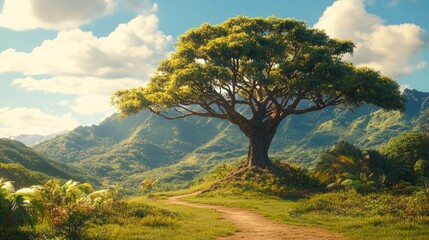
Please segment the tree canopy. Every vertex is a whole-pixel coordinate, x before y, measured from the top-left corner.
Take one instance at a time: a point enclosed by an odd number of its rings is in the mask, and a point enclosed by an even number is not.
[[[400,92],[396,81],[372,69],[365,67],[356,67],[350,62],[343,60],[343,55],[353,53],[354,44],[349,40],[331,39],[324,31],[308,27],[304,21],[274,17],[264,18],[252,18],[239,16],[217,25],[204,24],[197,28],[189,30],[178,39],[175,52],[165,60],[160,63],[155,74],[145,87],[117,91],[112,97],[112,102],[119,110],[122,117],[134,114],[145,109],[170,119],[180,118],[193,115],[225,119],[238,126],[249,139],[249,165],[265,165],[269,162],[268,151],[272,139],[281,121],[289,115],[306,113],[337,105],[351,107],[367,104],[373,104],[387,110],[403,110],[405,101]]]
[[[418,160],[429,160],[429,137],[419,132],[414,131],[410,131],[393,138],[384,146],[383,146],[381,150],[385,155],[394,160],[401,163],[406,164],[412,173],[414,169],[414,166]]]

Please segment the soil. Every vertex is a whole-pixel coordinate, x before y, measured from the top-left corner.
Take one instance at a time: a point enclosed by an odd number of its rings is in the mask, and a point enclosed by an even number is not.
[[[169,197],[166,202],[170,204],[177,204],[201,208],[211,209],[220,212],[223,219],[232,223],[240,230],[232,235],[219,238],[219,240],[236,240],[240,239],[253,240],[283,240],[290,239],[299,240],[304,239],[331,240],[348,239],[337,233],[334,233],[322,228],[284,224],[266,218],[261,215],[249,210],[238,208],[220,206],[195,203],[189,203],[180,199],[184,197],[199,194],[198,193]]]

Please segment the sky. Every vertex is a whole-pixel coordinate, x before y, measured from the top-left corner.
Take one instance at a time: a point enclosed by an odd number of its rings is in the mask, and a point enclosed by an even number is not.
[[[397,80],[402,88],[411,88],[429,93],[429,16],[427,12],[429,1],[425,0],[199,0],[19,0],[0,0],[0,137],[17,136],[21,134],[34,134],[47,135],[73,129],[80,125],[86,126],[98,123],[115,112],[109,101],[110,95],[117,90],[141,86],[147,82],[159,62],[174,50],[174,44],[181,34],[206,22],[217,24],[237,15],[250,16],[293,18],[307,21],[308,26],[323,29],[333,38],[352,39],[356,46],[353,55],[343,57],[358,66],[369,66]]]

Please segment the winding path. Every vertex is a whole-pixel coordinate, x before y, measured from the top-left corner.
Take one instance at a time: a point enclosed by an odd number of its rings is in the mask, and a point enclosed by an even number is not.
[[[193,194],[189,194],[170,197],[166,200],[167,203],[172,204],[177,204],[200,208],[212,209],[221,213],[223,219],[232,223],[239,229],[239,232],[229,236],[219,238],[219,240],[234,240],[241,239],[264,240],[286,240],[290,239],[299,240],[303,239],[306,240],[310,239],[319,240],[340,240],[347,239],[337,233],[333,233],[321,228],[315,227],[299,226],[284,224],[268,219],[257,213],[247,210],[239,208],[228,207],[195,203],[189,203],[180,199],[184,197],[199,194],[194,192]]]

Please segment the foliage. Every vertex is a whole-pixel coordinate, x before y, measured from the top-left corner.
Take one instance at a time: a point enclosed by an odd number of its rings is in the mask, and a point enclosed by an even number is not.
[[[0,178],[0,219],[2,220],[0,226],[9,231],[16,229],[16,235],[22,234],[25,235],[25,228],[20,232],[20,227],[36,227],[33,232],[28,232],[28,234],[50,239],[58,237],[63,237],[67,239],[82,239],[86,233],[86,222],[97,212],[106,208],[110,208],[117,199],[119,192],[119,188],[114,186],[98,191],[94,191],[91,185],[87,183],[81,184],[75,181],[70,180],[63,184],[58,180],[50,180],[43,185],[35,185],[29,188],[23,188],[15,191],[12,182]]]
[[[366,150],[365,153],[366,153],[365,160],[368,165],[368,169],[373,179],[378,179],[381,188],[388,187],[392,187],[396,183],[400,182],[404,177],[410,174],[409,169],[404,164],[398,163],[377,151],[375,150]]]
[[[429,160],[418,160],[414,166],[414,173],[419,176],[429,177]]]
[[[0,174],[3,178],[10,179],[14,180],[14,184],[17,188],[36,184],[41,184],[49,179],[50,178],[46,175],[40,172],[35,171],[31,171],[26,168],[20,164],[18,163],[0,163]]]
[[[147,178],[141,182],[140,185],[140,191],[150,196],[153,192],[157,190],[157,180],[152,180],[148,178]]]
[[[414,166],[418,160],[429,160],[429,136],[423,134],[419,132],[414,131],[410,131],[402,134],[399,136],[392,138],[386,145],[381,148],[381,152],[385,154],[389,158],[399,163],[405,164],[411,172],[414,172]]]
[[[363,151],[347,142],[341,142],[334,145],[334,147],[321,155],[319,162],[315,165],[314,173],[317,178],[326,184],[329,189],[346,189],[355,191],[359,193],[368,193],[383,189],[386,187],[391,187],[403,180],[409,180],[409,170],[407,165],[393,160],[387,156],[380,153],[374,150]]]
[[[353,190],[357,192],[358,193],[362,193],[375,192],[377,189],[377,182],[373,180],[372,180],[364,173],[359,173],[358,175],[347,173],[342,174],[345,178],[345,180],[341,182],[342,183],[340,184],[344,186],[346,190]]]

